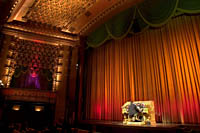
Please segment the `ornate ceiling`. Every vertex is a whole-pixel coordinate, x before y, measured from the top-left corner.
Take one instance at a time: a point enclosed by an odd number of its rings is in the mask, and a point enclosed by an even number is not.
[[[18,26],[22,29],[26,29],[27,23],[37,23],[40,27],[48,25],[50,27],[54,27],[58,29],[62,34],[65,33],[69,35],[70,33],[74,38],[74,35],[87,35],[93,28],[106,20],[111,16],[126,8],[127,8],[143,0],[15,0],[12,8],[7,22],[11,25],[17,21],[23,22]],[[29,28],[29,33],[31,31],[30,29],[39,28],[37,27]],[[15,26],[8,26],[11,27],[18,27],[16,23]],[[43,33],[46,34],[46,32]]]
[[[95,4],[97,0],[36,0],[33,6],[26,15],[25,18],[29,19],[27,20],[35,21],[52,25],[58,27],[63,28],[67,27],[66,28],[72,23],[84,12],[90,7]]]

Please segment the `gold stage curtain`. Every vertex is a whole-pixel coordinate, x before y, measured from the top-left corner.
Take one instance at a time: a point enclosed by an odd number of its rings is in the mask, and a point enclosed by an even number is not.
[[[122,120],[121,107],[126,101],[134,101],[153,100],[155,105],[156,118],[157,122],[172,123],[200,123],[200,16],[180,16],[169,21],[169,23],[160,28],[147,30],[143,33],[129,37],[124,38],[123,40],[111,41],[101,47],[94,49],[88,49],[86,57],[87,61],[85,71],[85,86],[84,84],[85,92],[85,106],[84,111],[85,115],[85,119],[96,120]]]

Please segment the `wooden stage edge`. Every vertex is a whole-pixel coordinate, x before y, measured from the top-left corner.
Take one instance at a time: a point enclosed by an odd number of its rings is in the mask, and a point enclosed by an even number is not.
[[[160,132],[165,133],[184,133],[188,132],[195,133],[200,133],[200,124],[184,124],[166,123],[159,123],[148,125],[141,125],[135,124],[137,125],[131,125],[123,124],[123,122],[121,121],[105,121],[87,120],[83,120],[78,122],[78,128],[89,131],[89,132],[108,133],[114,132],[115,133],[132,133],[149,132],[156,133]]]

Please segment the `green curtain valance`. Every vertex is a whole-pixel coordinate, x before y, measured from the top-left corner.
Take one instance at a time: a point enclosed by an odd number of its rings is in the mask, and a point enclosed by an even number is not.
[[[115,16],[111,19],[105,24],[107,32],[112,38],[116,39],[120,39],[124,37],[128,32],[132,26],[135,13],[135,8],[130,8],[126,10],[121,12]]]
[[[140,16],[145,22],[146,23],[151,26],[156,27],[160,26],[166,23],[172,16],[176,10],[178,2],[178,0],[165,0],[163,3],[163,0],[145,0],[145,1],[137,6],[138,7],[138,11],[140,15]]]
[[[99,27],[87,37],[87,45],[91,47],[97,47],[101,45],[107,40],[108,40],[109,36],[106,29],[105,25],[104,24]]]
[[[109,20],[103,24],[99,26],[96,30],[89,34],[87,38],[87,43],[88,47],[97,47],[101,45],[106,41],[110,39],[120,39],[124,37],[129,33],[136,34],[134,33],[139,33],[145,29],[149,27],[158,27],[163,25],[168,22],[168,21],[172,16],[176,16],[177,14],[188,13],[200,13],[200,0],[165,0],[165,2],[162,1],[164,0],[144,0],[144,2],[137,5],[131,8],[125,10],[114,16]]]
[[[148,28],[150,26],[148,24],[144,22],[144,21],[140,16],[138,12],[138,10],[136,10],[136,14],[134,19],[133,24],[129,32],[130,33],[135,34],[133,33],[138,33]]]
[[[177,10],[178,10],[185,13],[199,13],[200,11],[200,0],[179,0],[178,6]]]

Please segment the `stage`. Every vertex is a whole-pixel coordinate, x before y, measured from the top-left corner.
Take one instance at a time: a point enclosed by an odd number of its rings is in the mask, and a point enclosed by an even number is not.
[[[159,132],[166,133],[200,133],[200,125],[190,124],[167,124],[159,123],[148,125],[131,125],[123,124],[122,121],[95,121],[91,120],[89,121],[83,120],[85,121],[80,121],[78,124],[78,128],[81,129],[86,130],[90,132],[107,133],[147,133],[145,132],[152,133],[161,133]]]

